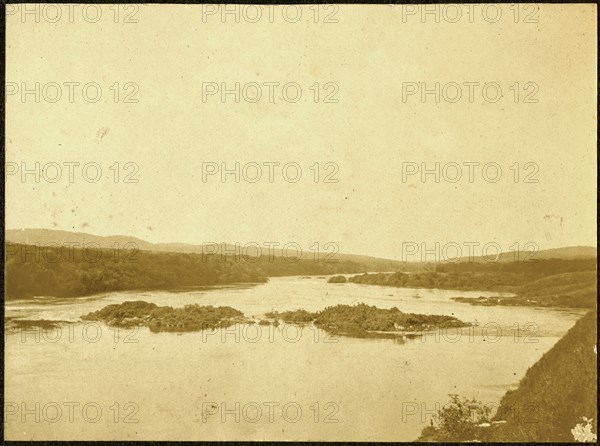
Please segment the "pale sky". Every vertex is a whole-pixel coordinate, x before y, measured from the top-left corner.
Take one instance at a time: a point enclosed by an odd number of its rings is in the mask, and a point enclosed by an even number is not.
[[[287,23],[279,6],[255,23],[203,13],[202,6],[174,5],[141,5],[134,16],[138,23],[122,23],[129,11],[121,10],[117,22],[109,5],[101,5],[102,19],[90,24],[76,8],[70,21],[65,4],[61,20],[49,24],[56,11],[40,11],[40,21],[13,8],[7,16],[7,92],[6,107],[6,228],[28,227],[71,230],[103,235],[131,235],[153,242],[297,242],[303,247],[330,242],[338,244],[340,252],[399,258],[402,243],[495,242],[504,247],[532,242],[542,249],[574,245],[596,245],[596,5],[540,5],[536,23],[523,23],[527,12],[522,10],[517,23],[509,4],[502,4],[502,17],[495,24],[484,20],[480,11],[455,23],[407,14],[402,6],[340,5],[338,10],[321,10],[316,24],[313,9],[303,5],[299,22]],[[211,176],[203,183],[202,170],[205,162],[263,165],[263,178],[255,183]],[[464,177],[456,183],[413,175],[403,182],[403,163],[434,164],[459,163]],[[203,82],[246,85],[255,82],[262,86],[262,97],[256,103],[215,95],[203,98]],[[402,91],[420,84],[432,89],[438,81],[450,99],[456,82],[464,95],[455,103],[418,94],[403,98]],[[269,102],[267,82],[298,83],[303,93],[296,104],[281,99],[281,87],[275,87],[275,104]],[[497,163],[503,170],[498,183],[485,182],[478,167],[470,184],[466,162]],[[23,182],[18,168],[34,169],[36,161],[49,169],[44,173],[54,178],[53,162],[62,166],[62,176],[55,184],[28,174]],[[104,176],[96,183],[85,182],[80,169],[84,163],[99,163]],[[301,166],[302,178],[296,183],[285,182],[280,166],[291,161]],[[95,82],[102,88],[102,97],[95,103],[85,100],[80,86]],[[481,85],[496,82],[504,95],[497,102],[485,101]],[[127,161],[139,166],[138,183],[123,183]],[[336,183],[323,183],[326,162],[337,164]],[[280,162],[271,184],[265,162]],[[40,83],[39,103],[33,93],[21,98],[22,86],[32,90]],[[78,162],[71,185],[65,163]],[[478,82],[471,104],[465,82]],[[72,104],[65,83],[76,82]],[[335,89],[335,103],[323,103],[324,97]],[[320,163],[320,182],[313,180],[315,162]],[[63,97],[51,104],[57,90],[52,83],[58,83]],[[114,162],[119,162],[119,182],[114,182]],[[314,102],[314,83],[319,83],[319,102]],[[519,182],[514,182],[515,163],[519,163]],[[529,172],[538,183],[523,182]],[[123,101],[130,92],[137,103]]]

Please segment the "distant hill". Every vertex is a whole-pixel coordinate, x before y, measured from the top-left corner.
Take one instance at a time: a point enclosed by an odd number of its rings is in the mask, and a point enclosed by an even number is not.
[[[573,246],[571,247],[567,247],[543,250],[536,253],[532,258],[547,259],[554,258],[571,259],[582,258],[597,257],[597,248],[590,246]]]
[[[212,254],[230,253],[235,252],[235,245],[224,243],[217,243],[217,247],[211,241],[204,244],[168,243],[151,243],[135,237],[122,235],[108,236],[102,236],[86,233],[47,229],[6,229],[4,239],[8,242],[27,245],[50,246],[73,244],[77,247],[88,246],[103,249],[125,249],[127,243],[131,243],[136,249],[150,251],[179,253]],[[388,259],[383,259],[369,256],[338,253],[327,258],[328,252],[320,252],[320,258],[329,260],[334,259],[340,262],[354,262],[363,266],[360,270],[367,271],[407,271],[418,270],[422,268],[420,264],[413,262],[404,262]],[[303,260],[313,260],[313,251],[303,252]],[[280,249],[273,249],[273,256],[282,257],[284,252]],[[266,258],[270,254],[266,245],[262,253]],[[255,253],[251,246],[247,252],[249,256]],[[288,255],[293,256],[293,249]]]
[[[267,281],[268,277],[349,274],[363,272],[372,268],[366,264],[350,261],[328,262],[303,259],[293,262],[283,257],[235,258],[213,254],[132,250],[102,249],[88,245],[83,249],[72,246],[73,238],[63,243],[28,245],[5,242],[5,278],[4,299],[19,299],[40,296],[75,297],[115,291],[154,290],[174,290],[190,287],[244,283],[262,283]]]
[[[537,260],[558,259],[572,260],[573,259],[593,258],[597,257],[597,248],[590,246],[573,246],[567,247],[540,250],[536,252],[524,250],[520,251],[511,251],[503,252],[497,263],[512,262],[518,261],[523,262],[529,262]],[[488,263],[494,263],[489,260],[494,258],[495,252],[491,249],[487,259],[481,256],[470,258],[465,253],[459,262]]]
[[[45,229],[7,229],[5,232],[5,241],[15,243],[27,245],[50,246],[56,245],[63,246],[71,244],[75,248],[90,244],[96,244],[99,246],[89,246],[104,249],[122,248],[127,243],[133,243],[140,250],[150,250],[161,251],[164,249],[156,249],[155,245],[135,237],[122,235],[108,236],[100,236],[87,233]]]
[[[105,249],[123,248],[126,243],[133,243],[137,249],[142,250],[164,252],[194,253],[213,253],[221,254],[224,248],[226,252],[234,252],[235,246],[228,243],[217,243],[216,248],[212,242],[203,244],[192,244],[172,242],[168,243],[152,243],[136,237],[124,235],[102,236],[87,233],[47,229],[24,228],[26,229],[6,229],[5,234],[5,240],[9,242],[30,245],[46,246],[51,245],[63,245],[69,243],[77,243],[81,246],[92,243],[94,247]],[[342,262],[349,261],[360,263],[371,267],[370,271],[388,272],[393,271],[421,271],[427,263],[412,261],[406,262],[363,255],[336,253],[334,258]],[[542,250],[533,254],[527,251],[518,252],[517,258],[521,260],[528,258],[541,260],[554,258],[569,259],[591,258],[597,256],[597,247],[585,246],[575,246]],[[491,263],[482,257],[469,258],[465,255],[459,263],[471,261],[475,263]],[[504,252],[499,262],[512,262],[515,258],[515,252]],[[282,249],[274,249],[272,253],[276,256],[283,256]],[[266,246],[263,253],[266,257],[268,251]],[[313,253],[305,252],[306,256]],[[323,257],[328,253],[322,253]]]

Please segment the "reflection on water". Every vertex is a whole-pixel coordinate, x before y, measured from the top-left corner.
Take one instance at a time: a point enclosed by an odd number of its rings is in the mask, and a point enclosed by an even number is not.
[[[326,278],[273,278],[268,284],[204,288],[174,292],[139,292],[111,293],[87,298],[19,301],[6,303],[6,316],[27,319],[78,321],[80,316],[112,304],[136,299],[177,307],[189,304],[230,306],[259,319],[265,312],[304,309],[315,312],[330,305],[364,303],[382,308],[396,307],[405,312],[451,315],[479,325],[471,329],[437,332],[416,338],[360,339],[332,336],[313,327],[237,325],[228,329],[182,333],[151,333],[147,328],[113,329],[101,324],[66,324],[44,330],[7,330],[5,398],[9,408],[5,430],[8,439],[62,440],[66,439],[113,440],[306,440],[413,441],[428,422],[432,412],[447,402],[449,392],[496,404],[508,388],[514,388],[525,373],[579,318],[583,312],[517,307],[478,307],[452,301],[451,296],[488,296],[496,293],[394,288],[353,284],[326,284]],[[23,419],[23,409],[31,410]]]

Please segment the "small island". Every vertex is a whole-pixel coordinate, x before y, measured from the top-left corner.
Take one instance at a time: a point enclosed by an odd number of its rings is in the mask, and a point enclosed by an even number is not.
[[[398,308],[382,309],[362,303],[355,305],[342,305],[330,306],[319,312],[311,313],[303,309],[292,311],[267,313],[267,317],[281,320],[286,323],[299,325],[312,324],[332,334],[363,338],[364,337],[388,337],[400,334],[419,334],[441,328],[458,327],[463,327],[472,325],[451,316],[439,315],[430,315],[401,312]]]
[[[347,279],[345,276],[341,275],[337,275],[328,279],[327,283],[347,283]]]
[[[168,306],[161,306],[143,301],[131,301],[118,304],[113,304],[81,317],[82,320],[103,322],[110,326],[129,328],[136,326],[147,326],[152,332],[171,331],[198,331],[219,328],[226,328],[239,323],[249,323],[253,322],[245,317],[239,310],[229,307],[200,306],[196,304],[187,305],[182,308],[175,308]]]

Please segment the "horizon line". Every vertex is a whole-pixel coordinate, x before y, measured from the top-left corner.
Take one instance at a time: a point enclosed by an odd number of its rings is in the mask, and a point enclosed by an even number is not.
[[[15,231],[36,230],[62,232],[87,235],[96,237],[105,238],[116,237],[133,238],[138,239],[146,243],[153,245],[166,245],[179,244],[198,247],[202,247],[207,243],[217,243],[215,242],[210,242],[194,243],[174,241],[166,242],[152,242],[139,236],[122,234],[102,235],[87,232],[50,228],[36,228],[32,227],[10,228],[5,228],[5,234],[9,231]],[[414,260],[400,260],[392,258],[378,256],[367,254],[359,254],[339,252],[338,255],[345,255],[367,257],[406,263],[440,263],[438,262],[430,262]],[[566,245],[558,247],[538,249],[538,252],[560,249],[573,248],[591,248],[597,251],[597,246],[589,245]],[[224,244],[234,246],[242,242],[236,242],[232,243],[224,241],[219,242],[219,244]],[[473,258],[484,258],[483,254],[478,256],[473,256]],[[4,242],[14,243],[6,240],[4,236]],[[529,251],[520,251],[524,253]],[[448,260],[453,260],[456,258],[452,258]],[[460,260],[462,257],[458,257]]]

